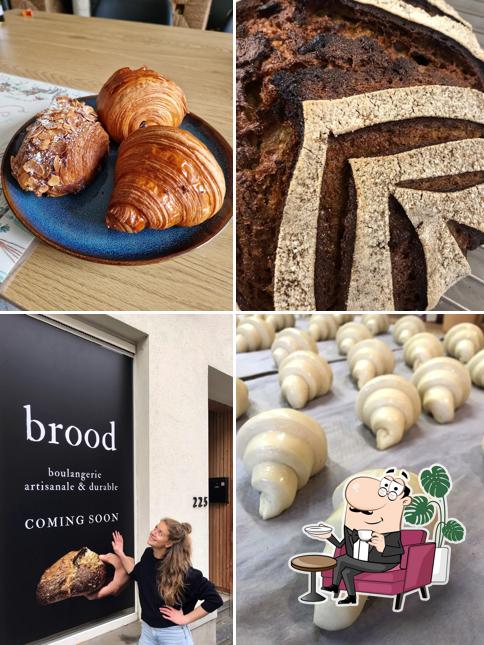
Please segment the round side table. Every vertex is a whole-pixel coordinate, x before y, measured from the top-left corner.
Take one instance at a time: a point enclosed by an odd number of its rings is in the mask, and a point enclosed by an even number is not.
[[[316,554],[301,554],[292,558],[290,562],[290,566],[293,570],[309,573],[309,587],[307,593],[299,596],[299,601],[306,603],[318,603],[326,601],[328,599],[316,591],[316,572],[321,571],[332,570],[336,565],[336,560],[328,556]]]

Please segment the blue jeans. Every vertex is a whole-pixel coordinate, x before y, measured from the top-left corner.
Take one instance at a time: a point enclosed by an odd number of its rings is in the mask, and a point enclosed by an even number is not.
[[[142,621],[142,630],[140,639],[137,645],[193,645],[193,642],[190,631],[187,625],[181,626],[176,626],[164,628],[155,628]]]

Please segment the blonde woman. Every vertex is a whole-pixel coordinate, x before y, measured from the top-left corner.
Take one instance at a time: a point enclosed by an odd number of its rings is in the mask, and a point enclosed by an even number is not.
[[[201,572],[191,567],[191,526],[187,523],[181,523],[169,518],[163,518],[153,529],[149,535],[147,548],[138,563],[124,553],[124,544],[122,535],[118,532],[113,533],[113,551],[119,558],[126,573],[138,583],[139,595],[142,613],[142,632],[138,645],[164,645],[193,644],[188,625],[220,607],[223,603],[212,582],[203,576]],[[199,600],[203,601],[200,606],[194,607]]]

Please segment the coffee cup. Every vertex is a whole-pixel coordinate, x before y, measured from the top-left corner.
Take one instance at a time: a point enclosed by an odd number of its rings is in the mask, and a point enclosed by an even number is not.
[[[372,536],[372,530],[358,530],[358,535],[360,540],[365,541],[365,542],[370,540]]]

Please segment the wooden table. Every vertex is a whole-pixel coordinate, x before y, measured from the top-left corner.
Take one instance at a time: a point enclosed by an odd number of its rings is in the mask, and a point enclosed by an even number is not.
[[[31,19],[19,17],[18,11],[7,11],[5,23],[0,27],[0,71],[97,93],[104,81],[121,66],[139,67],[145,64],[165,74],[183,87],[192,111],[208,121],[230,142],[232,138],[232,36],[228,34],[96,18],[84,18],[70,15],[36,12]],[[33,242],[32,252],[2,286],[0,294],[18,306],[30,310],[232,310],[233,295],[232,280],[232,224],[229,224],[217,237],[195,251],[171,260],[143,266],[109,266],[81,260],[62,253],[38,241]]]
[[[336,559],[328,556],[317,554],[300,554],[292,558],[290,562],[290,566],[293,570],[309,573],[309,588],[307,593],[302,595],[298,598],[300,602],[313,604],[323,602],[328,599],[316,591],[316,573],[319,572],[334,569],[336,565]]]

